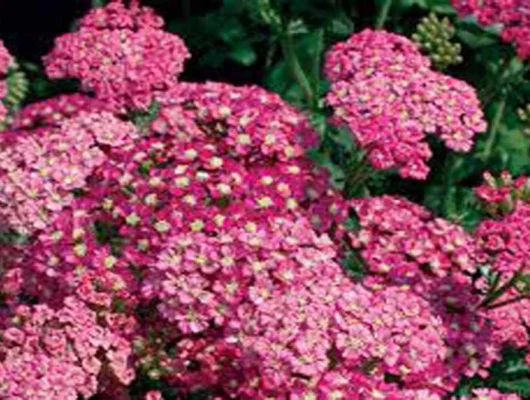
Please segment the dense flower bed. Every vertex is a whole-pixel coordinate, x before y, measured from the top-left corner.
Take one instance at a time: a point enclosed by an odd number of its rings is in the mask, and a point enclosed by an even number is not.
[[[71,400],[95,398],[160,400],[204,393],[212,399],[341,399],[436,400],[440,399],[515,400],[521,397],[478,383],[465,393],[458,392],[462,381],[492,382],[492,371],[509,348],[518,350],[529,365],[530,217],[528,179],[486,174],[486,183],[475,191],[489,215],[472,232],[397,194],[348,199],[306,152],[321,145],[321,138],[304,113],[264,88],[213,82],[191,83],[176,80],[190,54],[179,37],[163,30],[163,21],[152,9],[115,0],[82,18],[77,31],[61,36],[44,60],[50,78],[78,78],[84,93],[61,95],[12,110],[0,108],[0,120],[12,113],[0,137],[0,399]],[[469,84],[432,69],[430,60],[406,37],[380,30],[365,30],[330,48],[323,68],[331,84],[327,96],[331,125],[346,127],[374,169],[396,170],[400,176],[426,180],[433,153],[426,139],[430,133],[452,151],[470,152],[477,135],[488,128],[476,92]],[[13,57],[0,47],[0,78],[6,74]],[[463,13],[476,11],[472,6],[457,3]],[[361,266],[360,271],[345,268],[354,261]],[[0,80],[0,98],[6,94],[6,85]]]

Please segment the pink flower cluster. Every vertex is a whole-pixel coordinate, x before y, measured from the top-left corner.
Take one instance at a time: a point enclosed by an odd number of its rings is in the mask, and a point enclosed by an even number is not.
[[[485,26],[494,25],[499,25],[502,27],[501,36],[504,41],[515,44],[518,56],[522,59],[528,59],[530,56],[530,47],[529,43],[530,35],[530,14],[528,4],[525,0],[486,0],[482,1],[474,0],[452,0],[453,6],[461,16],[466,16],[471,15],[475,16],[480,24]]]
[[[317,137],[306,119],[295,108],[288,105],[275,94],[256,86],[235,87],[224,83],[208,82],[204,84],[181,83],[157,98],[163,106],[157,118],[151,126],[155,132],[162,134],[169,132],[179,135],[181,140],[194,138],[214,140],[219,138],[239,157],[248,157],[251,162],[257,161],[252,156],[256,151],[264,156],[274,156],[282,160],[301,156],[305,149],[317,144]]]
[[[515,204],[515,209],[509,214],[499,219],[491,219],[483,221],[479,226],[476,232],[476,239],[483,253],[481,258],[483,263],[489,265],[496,271],[505,274],[513,274],[517,272],[526,273],[530,272],[530,204],[520,202]]]
[[[400,377],[410,387],[425,387],[430,380],[433,389],[437,386],[436,378],[440,379],[448,353],[446,345],[447,331],[440,316],[433,314],[429,302],[412,292],[408,286],[390,287],[374,292],[360,289],[343,293],[337,305],[341,313],[337,314],[339,331],[336,344],[338,353],[344,358],[346,364],[352,367],[381,360],[375,367],[381,373],[385,373]]]
[[[62,95],[30,104],[23,108],[15,115],[10,125],[11,129],[15,130],[22,129],[20,130],[34,129],[40,127],[48,127],[59,126],[64,120],[72,118],[82,112],[89,113],[96,113],[102,111],[112,111],[105,102],[97,100],[85,95],[84,94],[68,94]]]
[[[434,216],[424,208],[399,197],[383,196],[377,198],[357,199],[352,201],[352,205],[359,219],[361,230],[351,235],[352,246],[358,249],[367,266],[372,273],[388,276],[394,279],[411,278],[428,273],[438,277],[446,276],[453,271],[473,272],[476,264],[476,251],[473,238],[459,226]]]
[[[528,228],[530,221],[530,200],[528,190],[528,179],[525,175],[514,179],[506,170],[499,178],[495,178],[489,173],[485,173],[485,184],[476,189],[476,194],[482,201],[493,218],[482,221],[475,233],[476,244],[480,252],[478,258],[479,262],[488,269],[493,282],[486,286],[483,281],[477,281],[477,287],[486,292],[485,302],[487,307],[484,312],[493,327],[492,335],[494,342],[506,343],[513,347],[527,350],[526,360],[530,361],[528,350],[530,339],[527,327],[530,322],[529,299],[530,288],[527,280],[530,267],[528,260],[530,253],[530,232]]]
[[[19,295],[32,296],[57,308],[72,295],[88,307],[141,319],[136,310],[145,307],[154,318],[142,321],[135,335],[142,344],[134,365],[184,390],[205,389],[242,398],[300,398],[314,392],[324,396],[342,390],[364,400],[379,392],[390,398],[439,398],[453,387],[463,371],[477,372],[470,362],[488,361],[481,347],[462,355],[460,348],[478,338],[470,333],[471,316],[449,318],[446,304],[433,308],[434,300],[406,286],[379,288],[377,283],[367,288],[352,282],[337,263],[337,247],[327,235],[316,234],[311,225],[314,209],[341,219],[345,217],[338,204],[326,199],[325,178],[303,156],[301,144],[315,141],[307,121],[276,97],[259,88],[212,84],[184,84],[160,98],[162,108],[148,135],[140,137],[130,125],[105,112],[77,115],[33,139],[46,139],[46,149],[58,133],[65,151],[71,157],[86,140],[102,159],[74,181],[53,180],[66,193],[82,188],[41,227],[20,256],[4,269],[3,289],[14,305]],[[409,249],[418,271],[423,263],[432,261],[440,277],[447,276],[451,268],[469,270],[473,255],[465,232],[399,199],[384,198],[381,205],[355,204],[367,231],[387,236],[386,242]],[[341,374],[366,382],[363,389],[344,384]],[[414,245],[400,241],[403,236],[417,236],[423,239]],[[18,133],[5,148],[12,150],[25,136]],[[383,377],[390,372],[401,385],[386,384]],[[23,171],[38,165],[34,162],[16,164]],[[462,332],[448,328],[449,322],[461,325]],[[394,207],[394,214],[377,215]],[[415,250],[424,241],[429,248]],[[62,153],[52,147],[53,158]],[[74,171],[72,165],[59,171]],[[394,239],[391,232],[400,229]]]
[[[329,300],[320,305],[323,287],[316,285],[326,268],[331,278],[349,284],[334,261],[334,244],[326,237],[318,238],[304,214],[306,205],[322,195],[314,189],[325,186],[325,175],[318,173],[304,157],[301,143],[313,142],[315,137],[306,120],[276,96],[258,88],[236,88],[229,85],[209,84],[205,85],[184,85],[162,99],[162,110],[149,135],[141,138],[125,123],[105,112],[79,115],[64,119],[57,128],[42,129],[26,134],[34,140],[40,139],[47,150],[56,135],[61,134],[61,149],[50,148],[50,155],[40,152],[47,164],[58,165],[59,169],[50,168],[51,177],[83,164],[75,160],[67,167],[58,161],[94,149],[98,162],[84,169],[78,180],[66,181],[60,176],[52,181],[68,199],[47,222],[31,227],[38,230],[23,256],[13,262],[4,276],[4,291],[14,299],[21,294],[30,295],[57,306],[69,296],[75,296],[91,307],[130,313],[137,307],[155,304],[160,317],[171,323],[183,346],[183,336],[194,344],[194,335],[221,329],[226,330],[216,349],[233,337],[238,341],[236,359],[251,363],[250,371],[259,372],[260,385],[247,388],[242,383],[237,392],[291,391],[290,383],[297,370],[313,374],[324,372],[329,345],[318,345],[320,318],[330,318],[331,311],[323,311],[334,303]],[[316,292],[301,288],[298,295],[308,297],[296,312],[308,320],[292,320],[290,337],[312,325],[307,335],[308,344],[285,343],[277,335],[274,318],[260,329],[273,346],[286,345],[285,352],[292,352],[291,360],[272,358],[252,326],[246,324],[266,317],[268,308],[281,309],[298,300],[290,291],[295,280],[308,283],[313,280]],[[199,374],[179,373],[178,358],[171,361],[171,379],[183,385]],[[207,347],[194,345],[186,361],[212,353]],[[201,373],[200,384],[222,382],[206,378],[224,358],[217,359],[206,372]],[[20,161],[16,168],[32,176],[39,164]],[[25,136],[17,131],[6,151],[13,151]],[[311,361],[316,354],[322,359],[318,367]],[[18,217],[14,203],[5,208]],[[269,363],[270,377],[260,367]],[[296,359],[305,354],[310,358],[302,363]],[[312,314],[312,308],[322,308],[321,314]],[[19,156],[32,154],[18,149]],[[252,352],[254,360],[246,360]]]
[[[449,396],[463,376],[488,376],[487,368],[499,358],[503,345],[528,346],[526,301],[514,307],[481,307],[490,294],[478,277],[477,264],[488,264],[502,272],[525,259],[527,206],[521,202],[505,219],[484,222],[475,236],[396,195],[345,201],[327,185],[328,176],[308,160],[303,151],[318,141],[306,118],[275,95],[255,86],[238,87],[220,83],[174,83],[188,52],[178,38],[161,31],[162,21],[149,9],[112,0],[108,6],[91,11],[81,22],[80,31],[60,37],[46,61],[50,76],[78,78],[96,96],[68,95],[30,105],[15,115],[10,131],[0,137],[0,211],[2,236],[8,228],[25,235],[26,242],[0,246],[0,286],[5,307],[0,314],[0,399],[71,399],[95,397],[129,400],[132,396],[161,400],[166,390],[178,398],[206,389],[214,399],[333,399],[440,400]],[[485,127],[475,94],[467,85],[435,72],[411,42],[394,34],[366,31],[335,47],[328,55],[326,71],[333,85],[328,100],[336,109],[335,122],[350,126],[376,168],[398,168],[403,176],[425,177],[430,150],[424,140],[426,131],[440,136],[451,149],[469,151],[474,134]],[[145,108],[155,100],[160,108],[148,127],[141,130],[128,121],[124,110]],[[341,258],[354,252],[367,268],[364,280],[355,282],[340,264]],[[517,399],[488,389],[475,390],[476,399]],[[346,232],[346,220],[356,215],[361,229]],[[495,237],[501,223],[510,230]]]
[[[519,201],[530,202],[530,179],[524,175],[514,179],[508,171],[503,171],[499,177],[495,177],[489,172],[484,172],[484,184],[475,189],[475,194],[481,201],[486,211],[493,215],[505,214],[512,211],[514,207]]]
[[[407,39],[395,34],[365,30],[336,45],[326,54],[325,73],[332,84],[326,100],[334,110],[333,120],[337,125],[349,127],[358,145],[367,151],[369,161],[376,169],[397,169],[401,176],[417,179],[425,179],[429,170],[427,163],[431,156],[431,151],[425,140],[427,132],[438,136],[448,148],[456,151],[467,152],[471,149],[475,134],[485,131],[486,124],[474,89],[464,82],[431,70],[429,59],[421,55],[417,46]]]
[[[5,98],[8,92],[8,87],[6,79],[9,67],[13,64],[13,58],[9,52],[5,47],[2,41],[0,39],[0,100],[3,99]],[[4,104],[0,101],[0,122],[4,121],[7,115],[8,110]]]
[[[112,378],[124,385],[131,383],[135,373],[130,364],[131,348],[128,340],[98,322],[96,313],[87,308],[84,303],[71,297],[65,299],[63,308],[55,310],[43,304],[32,306],[21,305],[15,308],[10,315],[6,317],[1,331],[0,348],[0,398],[6,399],[41,400],[53,399],[64,400],[76,400],[81,396],[89,398],[98,392],[98,380],[101,374],[111,374]]]
[[[54,49],[44,58],[47,74],[52,78],[74,78],[79,79],[84,89],[93,92],[97,98],[106,102],[117,110],[125,108],[146,109],[152,101],[156,93],[165,90],[171,85],[175,83],[178,76],[182,71],[184,62],[189,56],[188,50],[178,36],[162,31],[163,21],[149,8],[140,6],[135,1],[127,8],[121,0],[113,0],[107,7],[93,9],[80,22],[80,28],[77,32],[64,34],[56,40]]]
[[[491,322],[493,327],[493,339],[500,343],[505,343],[516,348],[527,348],[530,344],[530,336],[527,327],[530,322],[530,300],[528,298],[508,304],[498,307],[493,307],[486,312],[488,318]],[[519,295],[516,290],[512,289],[499,299],[498,303],[507,300],[515,298]],[[530,360],[530,354],[527,354],[527,360]]]
[[[321,377],[329,368],[328,352],[332,349],[334,340],[332,316],[338,294],[351,288],[351,284],[340,272],[340,267],[335,263],[333,245],[328,238],[315,235],[306,219],[277,218],[254,226],[249,220],[244,224],[245,228],[219,232],[220,239],[227,240],[225,245],[216,247],[217,257],[227,254],[216,263],[216,253],[211,250],[206,257],[193,250],[203,242],[185,244],[182,240],[170,248],[171,260],[167,251],[161,256],[154,276],[147,281],[148,296],[162,297],[160,312],[165,318],[175,321],[184,333],[211,332],[207,337],[215,337],[215,332],[223,334],[213,346],[222,348],[230,345],[237,356],[234,361],[240,367],[227,376],[221,368],[222,357],[211,361],[215,364],[204,364],[204,376],[197,380],[203,383],[211,380],[211,370],[220,370],[223,374],[217,382],[225,392],[245,398],[281,397],[291,393],[294,387],[307,387],[308,383]],[[190,261],[178,262],[179,256]],[[185,374],[180,380],[186,381]]]
[[[401,389],[396,383],[388,383],[381,379],[375,379],[368,377],[362,372],[352,371],[341,369],[336,369],[324,376],[312,390],[304,391],[297,393],[290,397],[294,400],[319,399],[341,399],[364,400],[382,399],[389,400],[441,400],[443,397],[436,393],[426,389]]]
[[[465,232],[462,228],[434,216],[422,207],[394,195],[352,200],[352,206],[359,220],[360,228],[357,232],[350,232],[351,244],[358,253],[368,270],[369,276],[364,283],[374,291],[390,285],[401,285],[410,286],[411,290],[430,305],[436,318],[441,320],[446,331],[443,342],[447,348],[447,362],[450,366],[444,373],[439,370],[434,373],[446,386],[456,385],[460,375],[485,374],[484,369],[497,359],[503,343],[491,340],[488,318],[477,312],[481,297],[473,292],[473,283],[472,279],[480,252],[473,237]]]
[[[14,131],[1,135],[0,144],[0,214],[12,228],[24,233],[29,233],[36,229],[43,229],[47,226],[54,214],[67,206],[73,197],[72,190],[83,188],[92,171],[104,162],[106,146],[111,148],[123,145],[129,142],[137,135],[136,128],[129,122],[123,122],[107,112],[92,114],[82,112],[77,117],[65,121],[57,128],[38,128],[32,131]]]

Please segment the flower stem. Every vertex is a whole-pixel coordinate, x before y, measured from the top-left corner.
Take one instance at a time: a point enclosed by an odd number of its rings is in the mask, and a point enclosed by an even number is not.
[[[527,298],[528,298],[528,296],[522,295],[520,295],[504,301],[502,301],[498,303],[491,304],[486,308],[489,309],[489,310],[498,308],[515,303]]]
[[[486,160],[490,157],[497,139],[499,129],[504,113],[506,105],[506,100],[507,99],[503,98],[498,105],[497,110],[493,119],[492,124],[490,129],[490,133],[484,148],[483,153],[483,159]]]
[[[281,47],[288,66],[294,78],[300,87],[309,105],[313,106],[314,102],[314,95],[311,83],[310,82],[300,63],[295,51],[292,35],[284,28],[281,37]]]
[[[375,26],[376,29],[382,29],[384,26],[389,14],[390,9],[392,4],[392,0],[384,0],[384,2],[380,12],[377,19]]]

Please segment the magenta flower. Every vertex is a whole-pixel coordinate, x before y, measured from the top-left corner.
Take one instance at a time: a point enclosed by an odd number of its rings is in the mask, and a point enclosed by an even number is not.
[[[55,214],[67,206],[73,199],[73,189],[83,189],[88,178],[97,166],[102,165],[106,158],[104,146],[113,147],[130,143],[138,135],[133,124],[116,119],[111,113],[103,112],[98,114],[80,113],[76,118],[62,122],[59,128],[38,128],[33,131],[14,131],[3,134],[0,140],[0,176],[2,180],[0,184],[0,214],[12,228],[24,233],[30,233],[36,230],[46,228]]]
[[[430,61],[421,54],[417,46],[404,37],[390,33],[365,30],[334,46],[326,56],[325,72],[332,85],[327,97],[328,104],[334,108],[333,123],[348,127],[360,148],[366,150],[370,163],[377,169],[397,169],[401,176],[416,179],[425,179],[429,170],[427,163],[432,154],[424,138],[430,133],[440,138],[449,149],[461,152],[471,151],[475,134],[485,131],[486,124],[474,89],[465,83],[430,69]]]
[[[99,325],[96,314],[75,298],[67,298],[63,307],[56,311],[45,305],[38,305],[33,307],[19,306],[12,313],[10,322],[5,320],[0,343],[0,353],[2,357],[0,364],[0,397],[6,398],[37,399],[54,398],[68,400],[76,400],[79,396],[90,397],[98,392],[98,375],[103,374],[111,374],[123,384],[129,384],[135,376],[130,364],[131,349],[128,341],[113,333],[112,329]],[[104,363],[108,363],[108,368],[103,368]]]
[[[105,7],[92,10],[81,20],[78,32],[65,34],[57,39],[53,50],[44,58],[47,74],[52,78],[74,78],[79,79],[84,89],[93,92],[97,98],[108,103],[116,110],[129,109],[147,109],[157,93],[165,90],[176,81],[183,68],[184,61],[190,56],[180,37],[162,31],[163,21],[149,8],[140,6],[134,2],[127,8],[121,0],[114,0]]]

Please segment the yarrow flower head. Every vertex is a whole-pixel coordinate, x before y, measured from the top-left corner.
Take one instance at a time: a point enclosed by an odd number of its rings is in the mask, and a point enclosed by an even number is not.
[[[524,349],[526,354],[526,361],[530,366],[530,352],[527,351],[530,344],[530,336],[528,332],[527,327],[530,322],[530,298],[519,299],[521,292],[517,289],[511,289],[502,296],[488,309],[484,310],[484,313],[487,317],[492,327],[492,341],[497,343],[500,348],[509,346],[510,348]],[[527,294],[529,288],[524,288]],[[509,301],[512,299],[518,299],[518,301]]]
[[[475,16],[479,23],[484,26],[495,25],[501,26],[501,36],[504,41],[514,44],[516,48],[519,58],[527,60],[530,56],[530,47],[529,43],[530,35],[530,15],[528,12],[528,3],[524,0],[487,0],[483,1],[473,0],[452,0],[452,4],[456,11],[463,17],[471,15]]]
[[[476,312],[482,297],[473,291],[473,280],[481,253],[473,237],[458,226],[433,215],[427,210],[395,195],[352,200],[352,206],[358,217],[360,230],[349,232],[353,249],[357,251],[367,269],[364,284],[371,288],[381,290],[389,285],[404,285],[411,288],[411,292],[420,296],[443,322],[443,326],[447,331],[444,342],[448,349],[445,374],[438,371],[435,375],[447,386],[456,386],[461,375],[485,374],[484,366],[488,366],[498,358],[501,346],[498,342],[488,339],[491,335],[488,317]]]
[[[522,273],[526,273],[530,272],[530,265],[529,261],[530,251],[530,204],[518,202],[511,213],[499,219],[489,219],[482,222],[477,229],[476,234],[476,238],[478,245],[482,251],[482,262],[492,267],[494,271],[506,274]]]
[[[306,120],[277,97],[257,88],[234,88],[228,84],[182,85],[174,90],[174,96],[161,97],[161,111],[147,136],[139,137],[135,130],[125,129],[126,123],[103,112],[79,115],[61,120],[58,128],[37,128],[41,138],[60,133],[63,137],[61,143],[69,157],[86,139],[99,157],[80,179],[63,188],[69,199],[49,220],[35,228],[38,232],[22,256],[7,268],[4,292],[33,296],[54,305],[74,294],[90,307],[113,312],[130,312],[139,306],[147,306],[164,321],[170,321],[183,349],[190,342],[194,345],[180,357],[168,361],[163,371],[185,387],[194,388],[200,375],[201,385],[228,385],[227,374],[230,369],[222,360],[249,363],[244,376],[254,376],[263,364],[267,371],[259,374],[261,392],[276,393],[274,381],[285,391],[291,391],[290,382],[298,370],[316,376],[325,371],[331,342],[316,326],[331,318],[330,297],[323,305],[326,289],[316,285],[315,293],[304,286],[291,293],[293,281],[316,282],[326,273],[336,282],[349,283],[334,260],[334,245],[326,236],[320,237],[314,232],[305,213],[310,203],[319,197],[326,180],[303,156],[303,145],[314,140],[314,134]],[[250,312],[256,319],[267,318],[266,306],[261,312],[260,303],[276,310],[291,306],[299,319],[294,326],[287,319],[264,324],[262,331],[274,348],[283,344],[294,359],[290,362],[272,356],[260,343],[259,336],[244,318]],[[310,324],[304,340],[297,344],[292,337],[286,344],[275,333],[284,322],[287,329],[299,330]],[[195,373],[182,373],[179,362],[210,359],[213,352],[216,363]],[[55,124],[37,108],[24,126]],[[195,336],[207,333],[218,339],[206,347]],[[241,384],[240,393],[255,393],[256,388]],[[12,140],[16,145],[22,134],[18,130]],[[146,359],[151,374],[158,373]],[[298,298],[306,298],[304,304],[296,304]],[[76,142],[67,140],[68,135],[76,136]],[[53,183],[64,186],[64,179]],[[306,356],[308,361],[295,361]]]
[[[2,42],[0,40],[0,74],[5,75],[6,75],[9,67],[10,67],[14,60],[13,58]]]
[[[334,261],[335,254],[332,241],[314,234],[308,220],[276,217],[256,224],[250,214],[237,225],[218,230],[216,235],[177,235],[161,255],[146,282],[144,294],[159,301],[159,311],[164,318],[176,324],[183,334],[192,336],[201,333],[214,338],[219,332],[223,335],[216,346],[231,345],[238,350],[232,356],[239,366],[239,376],[247,378],[241,381],[234,376],[231,380],[215,382],[227,392],[247,398],[255,398],[261,395],[280,396],[292,391],[292,383],[298,374],[309,378],[317,378],[327,371],[329,366],[328,352],[332,349],[333,338],[331,328],[334,303],[339,293],[349,288],[351,284]],[[211,369],[220,371],[221,365],[216,368],[204,363],[203,375],[208,376]],[[318,284],[325,277],[326,285]],[[212,379],[202,378],[203,383]],[[239,384],[232,385],[234,378]],[[213,361],[218,365],[223,361]]]
[[[324,393],[330,371],[336,363],[348,374],[375,363],[375,369],[363,375],[368,381],[366,390],[352,391],[369,399],[373,390],[413,399],[447,392],[441,383],[424,385],[447,361],[449,332],[442,317],[431,311],[429,301],[405,288],[369,289],[353,283],[343,272],[337,261],[337,248],[327,235],[318,234],[311,225],[314,201],[322,196],[318,189],[320,176],[302,155],[303,144],[315,140],[307,122],[275,96],[256,88],[237,88],[220,84],[190,85],[172,89],[173,95],[160,97],[161,111],[147,136],[140,136],[133,130],[114,128],[126,123],[103,112],[65,119],[56,130],[88,138],[102,158],[81,178],[80,189],[35,236],[23,255],[5,268],[4,293],[31,295],[56,307],[72,295],[103,312],[130,312],[143,307],[151,314],[160,337],[156,341],[142,340],[140,365],[152,376],[162,376],[182,389],[212,388],[228,395],[249,398],[292,396],[316,390]],[[431,222],[437,247],[452,241],[453,228]],[[384,383],[384,373],[396,375],[405,389]],[[432,221],[424,210],[417,218],[422,227]],[[326,200],[328,211],[344,216]],[[366,312],[352,308],[355,303],[366,306]],[[80,188],[78,184],[71,183],[66,192]],[[169,356],[167,346],[175,346],[174,356]],[[78,142],[65,145],[77,149]]]
[[[332,85],[327,97],[328,104],[334,108],[334,124],[349,127],[359,146],[367,151],[370,163],[377,169],[397,169],[401,176],[425,180],[429,170],[427,163],[431,156],[431,150],[425,141],[427,132],[436,135],[452,150],[466,152],[472,148],[474,135],[485,130],[486,124],[474,89],[464,82],[431,70],[429,60],[421,54],[417,46],[406,38],[395,34],[365,30],[334,46],[326,55],[325,72]]]
[[[96,313],[86,307],[83,302],[72,297],[66,299],[63,308],[54,310],[43,304],[30,307],[23,305],[16,307],[8,319],[3,321],[0,344],[0,397],[8,399],[32,399],[41,400],[53,398],[68,400],[76,400],[81,396],[89,398],[98,392],[98,380],[101,374],[111,374],[112,378],[123,384],[128,384],[134,379],[134,371],[131,367],[131,349],[129,341],[109,328],[99,324]]]
[[[427,209],[396,196],[384,196],[352,200],[352,206],[357,215],[361,230],[350,233],[353,247],[358,249],[370,272],[396,279],[422,277],[432,274],[439,277],[444,277],[455,271],[474,272],[476,263],[476,253],[473,237],[465,232],[461,227],[433,215]]]
[[[75,118],[65,121],[57,128],[41,128],[31,131],[14,131],[3,134],[0,141],[0,214],[12,228],[22,233],[30,233],[36,229],[44,229],[55,213],[66,207],[73,198],[73,191],[83,189],[87,179],[95,168],[104,162],[107,149],[130,143],[137,134],[135,127],[131,123],[122,121],[106,112],[96,114],[82,113]]]
[[[112,111],[106,103],[90,97],[86,95],[77,94],[70,94],[60,95],[55,97],[30,104],[24,107],[14,115],[13,120],[10,124],[10,129],[15,130],[25,130],[45,127],[49,128],[60,125],[64,120],[73,118],[82,112],[87,113],[96,113],[102,111]]]
[[[152,123],[152,129],[160,134],[170,133],[178,135],[180,140],[184,141],[194,138],[212,141],[218,141],[228,148],[233,155],[239,157],[248,157],[250,161],[258,162],[254,155],[273,157],[283,160],[301,156],[304,150],[317,144],[317,137],[307,120],[293,107],[284,102],[278,95],[256,86],[243,86],[239,87],[222,83],[208,82],[204,84],[183,83],[176,85],[158,98],[162,107],[157,119]]]
[[[22,276],[21,290],[50,300],[78,292],[88,303],[108,307],[113,306],[113,299],[134,303],[138,297],[136,279],[128,266],[133,263],[138,271],[154,260],[170,238],[179,233],[204,240],[205,246],[211,233],[239,223],[237,215],[243,211],[254,215],[252,226],[277,215],[294,215],[322,196],[310,187],[325,191],[326,176],[315,170],[309,161],[303,157],[301,142],[314,134],[305,119],[275,96],[260,89],[211,84],[183,86],[172,105],[163,104],[159,118],[153,122],[153,132],[141,137],[132,125],[104,112],[78,115],[62,121],[57,128],[39,128],[34,132],[23,135],[18,131],[8,136],[11,141],[5,143],[5,175],[13,178],[6,188],[4,215],[13,229],[29,233],[38,231],[23,260],[14,266],[10,277]],[[34,195],[30,196],[16,185],[27,176],[39,179]],[[216,111],[223,108],[234,108],[230,113],[225,110],[215,118],[205,110]],[[34,144],[35,151],[23,151],[22,144]],[[17,195],[17,202],[7,195],[9,190]],[[28,113],[37,119],[44,113]],[[37,161],[27,162],[26,157],[35,157]],[[179,108],[182,101],[188,105],[186,109]],[[24,125],[33,124],[30,117]],[[52,193],[41,186],[54,189]]]
[[[489,233],[486,227],[475,238],[457,226],[398,196],[383,196],[346,201],[327,185],[328,176],[307,159],[304,150],[317,144],[317,136],[306,118],[278,96],[260,88],[209,82],[202,84],[176,82],[188,52],[178,37],[164,32],[162,19],[136,1],[112,0],[107,6],[93,10],[81,20],[79,31],[62,36],[45,60],[48,75],[55,78],[77,78],[90,95],[64,95],[28,106],[10,120],[10,131],[0,136],[0,288],[3,310],[0,314],[0,398],[74,400],[95,397],[129,400],[130,396],[152,400],[208,392],[213,399],[368,400],[440,400],[452,394],[462,377],[487,376],[487,368],[499,358],[503,345],[528,346],[526,301],[518,307],[482,307],[489,296],[476,281],[487,263],[494,269],[499,248],[490,249],[481,238]],[[327,101],[336,108],[335,123],[349,126],[374,166],[384,169],[397,168],[404,177],[424,178],[431,151],[425,140],[427,132],[439,136],[451,150],[467,151],[484,124],[474,91],[464,83],[430,70],[430,63],[407,38],[383,32],[365,31],[338,45],[329,53],[325,70],[333,85]],[[366,267],[363,280],[354,281],[339,263],[345,254],[354,254]],[[473,395],[479,399],[499,396],[495,391],[478,389]],[[524,254],[524,233],[513,242]],[[361,229],[347,230],[355,215]],[[126,119],[131,116],[142,121],[140,129]]]
[[[183,68],[184,61],[189,57],[188,51],[179,36],[162,31],[163,21],[149,8],[139,6],[138,2],[134,2],[128,7],[120,0],[114,0],[105,7],[91,10],[80,22],[79,31],[65,34],[57,39],[54,49],[43,58],[49,78],[74,78],[79,79],[84,89],[93,92],[97,98],[107,102],[117,110],[128,109],[147,109],[153,100],[156,93],[165,90],[176,81]]]
[[[447,331],[443,324],[443,319],[432,312],[429,302],[412,292],[408,286],[392,287],[373,292],[359,289],[343,293],[337,304],[339,311],[336,315],[339,328],[336,345],[338,353],[348,366],[365,365],[375,360],[381,360],[374,363],[374,368],[378,373],[391,374],[401,378],[403,382],[413,387],[418,384],[424,385],[431,380],[436,387],[435,377],[441,378],[448,351],[445,342]]]

